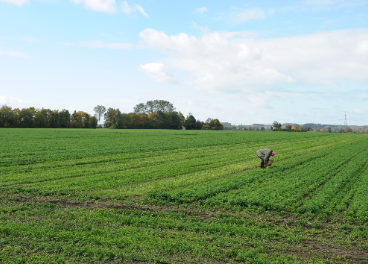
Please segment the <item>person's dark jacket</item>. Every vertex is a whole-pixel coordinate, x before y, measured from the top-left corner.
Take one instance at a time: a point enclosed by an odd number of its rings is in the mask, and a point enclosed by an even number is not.
[[[264,162],[264,167],[266,167],[268,163],[269,159],[271,155],[272,150],[267,148],[265,149],[261,149],[256,151],[257,156],[263,160]]]

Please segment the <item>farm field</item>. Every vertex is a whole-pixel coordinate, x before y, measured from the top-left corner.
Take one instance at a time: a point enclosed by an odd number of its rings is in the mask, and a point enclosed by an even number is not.
[[[7,263],[244,263],[368,263],[368,136],[364,134],[297,133],[252,131],[210,131],[75,129],[0,129],[0,263]],[[274,165],[263,170],[258,168],[260,161],[254,152],[262,147],[275,150]]]

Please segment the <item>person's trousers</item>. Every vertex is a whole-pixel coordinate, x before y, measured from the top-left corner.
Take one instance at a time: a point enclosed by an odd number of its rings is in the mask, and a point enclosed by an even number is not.
[[[258,155],[258,152],[257,155],[261,160],[261,162],[260,167],[264,167],[265,166],[264,155]]]

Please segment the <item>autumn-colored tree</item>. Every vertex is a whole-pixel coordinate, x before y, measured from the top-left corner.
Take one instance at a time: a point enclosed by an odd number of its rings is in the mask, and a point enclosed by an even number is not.
[[[220,122],[218,119],[212,119],[210,123],[210,126],[212,130],[223,130],[224,128],[224,127]]]
[[[298,124],[294,124],[293,128],[294,128],[295,131],[299,132],[300,130],[300,126]]]
[[[134,127],[132,128],[139,129],[143,128],[143,124],[140,122],[142,121],[139,114],[133,113],[128,114],[130,115],[132,121],[132,125]]]
[[[104,127],[111,127],[114,123],[115,110],[112,108],[108,108],[107,112],[104,114],[105,124],[104,122]]]
[[[90,120],[90,116],[89,114],[84,112],[83,116],[82,127],[85,128],[89,128],[91,127]]]
[[[352,128],[348,127],[349,128],[346,128],[345,132],[348,133],[352,133]]]

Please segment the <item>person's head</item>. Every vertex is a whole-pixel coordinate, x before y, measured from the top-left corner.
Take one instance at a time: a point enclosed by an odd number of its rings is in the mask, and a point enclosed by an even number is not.
[[[271,151],[271,156],[275,156],[277,154],[273,151]]]

